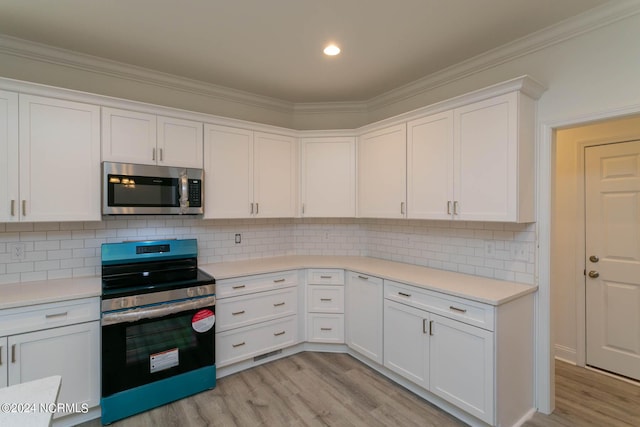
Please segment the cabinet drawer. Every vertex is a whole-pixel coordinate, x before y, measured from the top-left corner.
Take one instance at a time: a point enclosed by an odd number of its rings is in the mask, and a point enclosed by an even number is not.
[[[314,313],[308,315],[308,334],[307,341],[311,342],[326,343],[344,343],[344,314],[322,314]]]
[[[87,298],[54,303],[40,304],[17,308],[8,309],[0,311],[0,335],[10,335],[19,333],[28,332],[86,322],[100,319],[100,299],[97,297],[93,298]]]
[[[344,313],[344,287],[338,286],[310,285],[308,288],[308,304],[307,306],[308,312],[331,313]]]
[[[344,270],[338,269],[308,269],[307,272],[307,284],[344,285]]]
[[[292,315],[297,313],[297,286],[284,289],[257,293],[219,300],[216,307],[217,331],[223,331],[273,319]]]
[[[237,362],[272,351],[293,345],[298,342],[297,335],[297,316],[293,315],[288,317],[229,331],[216,333],[215,339],[216,351],[216,366],[220,367]]]
[[[281,288],[290,287],[296,285],[298,276],[296,271],[286,271],[284,272],[263,275],[247,276],[238,278],[223,280],[216,283],[216,295],[217,299],[222,299],[235,296]]]
[[[413,286],[391,281],[385,280],[384,291],[384,298],[399,302],[469,324],[493,331],[494,329],[494,310],[493,306],[480,303],[426,290]]]

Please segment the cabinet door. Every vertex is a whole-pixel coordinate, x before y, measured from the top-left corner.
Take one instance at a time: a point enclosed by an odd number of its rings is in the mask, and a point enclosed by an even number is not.
[[[382,280],[378,278],[361,274],[350,272],[346,288],[346,307],[347,343],[350,348],[378,363],[383,364],[383,287]]]
[[[0,337],[0,388],[5,388],[8,384],[8,365],[9,361],[8,356],[8,341],[7,337]]]
[[[253,132],[241,129],[206,124],[204,140],[204,172],[205,182],[204,189],[205,201],[204,218],[247,218],[252,216],[253,190]]]
[[[493,347],[494,341],[492,332],[440,316],[431,314],[432,332],[430,347],[430,391],[491,425],[494,418],[494,352]]]
[[[421,310],[391,301],[385,299],[384,304],[384,366],[426,389],[429,387],[429,313]]]
[[[294,138],[286,136],[255,132],[254,137],[254,191],[255,217],[296,217],[297,167],[297,144]]]
[[[18,141],[18,94],[4,91],[0,91],[0,222],[19,221],[19,198]]]
[[[158,155],[156,145],[157,128],[155,115],[125,110],[102,107],[102,161],[156,165]]]
[[[157,163],[160,165],[203,169],[203,124],[199,122],[174,118],[157,116]]]
[[[453,111],[449,111],[412,121],[407,124],[407,217],[419,219],[451,219],[453,198]]]
[[[356,179],[355,138],[349,137],[333,137],[329,138],[306,138],[302,140],[302,217],[355,217],[356,193]]]
[[[455,162],[454,195],[457,202],[455,219],[490,221],[516,221],[518,149],[517,93],[512,93],[476,103],[454,110],[455,129],[454,136],[454,154]]]
[[[358,216],[363,217],[388,218],[405,218],[406,190],[406,125],[403,124],[376,131],[358,137]]]
[[[9,385],[21,383],[53,375],[62,375],[62,382],[58,402],[62,403],[77,404],[87,403],[89,407],[98,406],[100,397],[100,365],[99,361],[100,335],[100,329],[99,320],[85,323],[17,335],[9,337],[8,342],[11,359],[9,366]],[[66,415],[61,411],[53,416],[57,417]]]
[[[20,179],[21,219],[27,221],[95,221],[101,219],[100,202],[100,110],[97,106],[27,95],[20,95]]]

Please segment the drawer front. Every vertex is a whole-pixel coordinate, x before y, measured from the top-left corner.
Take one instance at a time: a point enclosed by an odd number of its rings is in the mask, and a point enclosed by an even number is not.
[[[311,342],[343,344],[345,341],[344,318],[344,314],[322,314],[314,313],[308,315],[308,334],[307,341]]]
[[[338,286],[310,285],[308,288],[308,302],[307,306],[308,312],[331,313],[344,313],[344,287]]]
[[[218,300],[216,307],[216,331],[223,331],[250,325],[256,323],[292,315],[297,313],[297,287],[291,287],[279,290],[263,292]]]
[[[297,333],[297,316],[290,316],[285,318],[274,320],[269,322],[229,331],[216,333],[215,339],[216,351],[216,366],[221,367],[272,351],[293,345],[298,342]]]
[[[338,269],[308,269],[307,272],[307,284],[332,285],[344,285],[344,270]]]
[[[283,272],[263,275],[247,276],[240,278],[222,280],[216,283],[216,295],[217,299],[221,299],[235,296],[281,288],[290,287],[296,285],[298,281],[298,273],[295,271],[287,271]]]
[[[494,307],[489,305],[484,304],[422,289],[412,286],[396,282],[384,280],[384,298],[405,304],[469,324],[493,331],[494,329]]]
[[[19,333],[28,332],[86,322],[100,319],[100,297],[94,297],[47,304],[41,304],[17,308],[8,309],[0,311],[0,335],[10,335]]]

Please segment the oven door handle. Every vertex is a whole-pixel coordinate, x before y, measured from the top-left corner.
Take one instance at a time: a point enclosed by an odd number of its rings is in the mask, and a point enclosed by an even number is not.
[[[216,299],[215,295],[191,300],[186,300],[178,302],[149,307],[142,307],[124,311],[104,313],[101,320],[101,325],[104,326],[128,322],[133,322],[145,319],[153,319],[176,313],[215,305]]]

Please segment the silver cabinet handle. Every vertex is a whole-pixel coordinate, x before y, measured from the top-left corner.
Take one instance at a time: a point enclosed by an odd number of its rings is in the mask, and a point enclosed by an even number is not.
[[[255,212],[257,216],[259,213],[259,203],[256,203],[256,212]]]
[[[15,200],[12,199],[10,205],[10,213],[13,218],[15,215]]]
[[[370,278],[365,276],[359,275],[357,276],[357,277],[363,280],[367,280]]]
[[[454,201],[453,204],[453,213],[454,215],[458,215],[458,207],[459,203],[458,201]]]
[[[426,334],[427,332],[427,319],[423,319],[423,333]]]
[[[240,315],[245,313],[245,310],[243,310],[236,312],[232,312],[232,314],[233,316]]]
[[[304,214],[305,212],[305,205],[303,202],[301,208],[301,213]]]
[[[279,303],[274,303],[273,305],[274,307],[283,306],[285,305],[285,302],[281,302]]]
[[[285,334],[285,331],[280,331],[282,332],[277,332],[272,335],[276,336],[280,336]]]
[[[246,344],[245,342],[243,342],[236,344],[232,344],[232,347],[235,348],[242,346]]]
[[[282,278],[283,279],[276,279],[272,281],[275,283],[280,283],[285,282],[286,279]]]
[[[323,331],[330,331],[333,329],[331,328],[320,328],[322,332]]]
[[[405,202],[401,202],[400,206],[401,208],[400,210],[402,215],[406,214],[405,213]]]
[[[16,363],[16,357],[15,352],[16,348],[16,344],[14,344],[12,345],[11,354],[11,363]]]
[[[254,211],[254,203],[250,203],[250,214],[253,215]]]
[[[162,161],[163,161],[163,150],[161,147],[159,150],[159,160]]]
[[[247,287],[244,285],[235,285],[237,286],[232,286],[232,289],[241,289]]]
[[[590,270],[588,274],[590,278],[598,278],[599,276],[599,272],[592,270],[591,272]]]
[[[452,205],[451,201],[447,201],[447,215],[451,215],[451,203]]]
[[[321,298],[320,301],[325,302],[329,302],[333,300],[330,298]]]
[[[0,366],[2,366],[2,346],[0,346]]]
[[[22,200],[22,215],[25,216],[26,216],[26,200]]]
[[[153,148],[152,151],[152,160],[155,161],[156,159],[156,148]]]
[[[411,294],[404,293],[402,292],[398,292],[399,295],[405,297],[411,297]]]
[[[432,336],[433,334],[433,320],[429,321],[429,335]]]
[[[467,311],[466,309],[462,309],[454,306],[450,306],[449,309],[455,311],[462,313],[466,313]]]
[[[333,277],[329,275],[330,276],[322,276],[321,274],[320,278],[323,279],[330,279]]]
[[[52,319],[54,318],[67,316],[68,312],[60,312],[62,313],[46,314],[45,317],[47,319]]]

